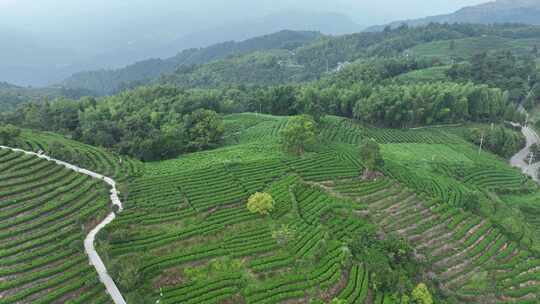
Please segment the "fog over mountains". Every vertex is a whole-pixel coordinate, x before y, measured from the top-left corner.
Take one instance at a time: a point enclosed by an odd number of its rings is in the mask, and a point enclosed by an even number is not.
[[[252,2],[244,0],[232,0],[225,6],[218,0],[185,1],[173,3],[165,0],[145,1],[141,0],[125,1],[113,1],[97,0],[90,3],[78,0],[45,0],[41,1],[19,0],[0,0],[0,80],[24,86],[42,86],[58,84],[71,75],[83,71],[121,68],[139,61],[154,58],[169,58],[186,49],[204,47],[226,41],[239,41],[284,30],[318,31],[324,34],[339,34],[357,32],[371,24],[381,24],[397,19],[449,12],[463,6],[478,4],[485,0],[466,0],[438,1],[434,6],[432,1],[420,0],[382,0],[374,2],[347,0],[326,1],[318,0],[301,0],[293,2],[282,0]],[[500,19],[504,21],[512,20],[536,22],[535,14],[526,9]],[[513,3],[517,1],[497,1],[503,3]],[[477,21],[472,17],[463,21]],[[400,10],[394,9],[399,4]]]
[[[246,39],[276,32],[284,29],[321,31],[326,34],[340,34],[356,32],[363,28],[344,15],[336,13],[313,13],[293,11],[287,11],[269,15],[259,19],[252,19],[220,25],[209,23],[211,27],[205,27],[201,21],[182,13],[178,13],[181,18],[163,17],[161,21],[154,19],[135,27],[142,30],[138,33],[130,29],[116,31],[127,33],[120,39],[117,34],[111,33],[111,38],[103,40],[91,37],[85,42],[78,42],[69,47],[54,47],[54,45],[65,45],[59,42],[55,43],[53,39],[45,40],[27,32],[0,27],[0,80],[20,85],[42,86],[57,83],[74,73],[85,70],[94,70],[104,68],[119,68],[138,61],[153,58],[168,58],[185,49],[204,47],[226,41],[241,41]],[[80,41],[79,37],[73,41]]]

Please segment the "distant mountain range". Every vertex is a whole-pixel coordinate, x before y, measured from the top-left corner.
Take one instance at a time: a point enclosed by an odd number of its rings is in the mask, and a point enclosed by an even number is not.
[[[465,7],[451,14],[441,15],[412,20],[405,20],[393,22],[387,25],[374,26],[365,30],[368,31],[382,31],[386,26],[397,27],[403,24],[411,26],[420,26],[432,23],[473,23],[482,24],[505,23],[520,23],[536,25],[540,25],[540,0],[498,0],[475,6]]]
[[[244,22],[222,26],[192,33],[184,36],[167,45],[166,50],[162,50],[160,55],[163,57],[172,57],[171,50],[175,50],[175,53],[183,49],[204,47],[224,41],[240,41],[276,32],[281,30],[304,31],[316,31],[330,35],[337,35],[353,33],[360,31],[364,28],[354,22],[346,15],[335,13],[313,13],[294,11],[287,11],[269,15],[259,20],[251,20]]]
[[[231,56],[245,54],[253,52],[274,49],[280,49],[291,50],[314,41],[323,36],[320,32],[297,31],[284,30],[276,33],[262,36],[238,42],[232,41],[220,43],[204,48],[196,48],[185,50],[170,58],[164,59],[153,59],[141,61],[120,69],[83,72],[77,73],[63,81],[62,86],[73,89],[84,89],[92,91],[99,95],[112,94],[126,87],[138,85],[150,82],[158,77],[162,74],[173,73],[179,66],[188,66],[206,63]]]
[[[195,21],[184,13],[172,13],[160,23],[153,19],[146,23],[140,20],[133,28],[138,28],[138,36],[131,30],[125,33],[122,27],[117,31],[112,27],[112,33],[105,35],[101,32],[102,39],[94,45],[89,42],[99,38],[92,36],[85,41],[82,37],[76,38],[80,40],[59,48],[54,38],[47,39],[47,35],[36,36],[6,28],[0,28],[0,80],[21,85],[43,86],[55,84],[77,72],[105,69],[116,69],[148,58],[170,58],[183,50],[206,47],[225,41],[239,41],[284,30],[309,31],[316,31],[326,34],[340,34],[358,32],[363,28],[346,16],[334,13],[320,13],[289,11],[284,11],[261,18],[254,18],[250,20],[230,22],[221,26],[211,23],[205,29],[203,20]],[[161,25],[161,31],[157,30]],[[161,59],[153,59],[157,62]]]
[[[84,96],[92,96],[92,92],[85,90],[78,90],[59,87],[35,88],[18,86],[5,82],[0,82],[0,112],[5,111],[13,110],[22,103],[33,101],[51,100],[62,97],[77,99]]]

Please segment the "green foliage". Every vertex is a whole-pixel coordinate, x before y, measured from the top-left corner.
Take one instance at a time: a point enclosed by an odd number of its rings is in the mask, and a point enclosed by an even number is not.
[[[78,88],[50,87],[40,88],[22,87],[3,82],[0,81],[0,112],[11,111],[15,110],[22,105],[31,102],[41,103],[58,98],[75,98],[77,99],[85,96],[94,95],[90,91]]]
[[[485,86],[478,86],[470,84],[440,83],[401,85],[389,85],[375,88],[356,103],[354,110],[354,116],[361,121],[368,123],[393,127],[410,127],[420,125],[428,125],[440,123],[454,123],[468,120],[477,121],[500,121],[506,108],[503,92],[498,89],[492,89]]]
[[[373,289],[377,291],[388,292],[398,292],[402,294],[413,287],[411,279],[420,269],[420,265],[417,263],[413,253],[413,247],[405,240],[392,237],[381,240],[377,235],[375,226],[365,226],[358,236],[351,245],[352,254],[359,260],[363,261],[371,275],[370,279],[370,283]]]
[[[419,304],[432,304],[434,303],[430,292],[426,285],[423,283],[419,283],[415,288],[412,293],[413,300],[414,300]]]
[[[484,148],[492,152],[505,158],[508,158],[520,150],[525,144],[525,139],[522,134],[512,130],[497,125],[496,127],[487,129],[487,128],[482,129],[478,128],[473,129],[470,131],[469,140],[478,145],[482,144]]]
[[[23,302],[42,303],[64,302],[67,297],[74,303],[83,303],[101,298],[108,300],[108,296],[93,266],[89,265],[83,242],[87,230],[105,217],[109,210],[109,192],[104,183],[66,168],[53,162],[20,152],[16,152],[6,149],[0,149],[2,171],[0,181],[3,199],[0,203],[0,236],[2,249],[0,255],[0,272],[2,276],[9,276],[11,279],[0,282],[0,290],[3,294],[2,303],[19,303]],[[71,293],[75,290],[85,290],[75,294]],[[48,290],[44,295],[43,290]]]
[[[257,192],[249,197],[247,204],[247,209],[252,213],[257,213],[263,215],[268,215],[274,208],[274,201],[271,195],[267,193],[263,193]]]
[[[130,255],[125,257],[125,259],[120,260],[118,265],[116,265],[117,269],[116,269],[118,281],[121,287],[127,291],[131,291],[135,289],[140,283],[141,276],[142,274],[140,270],[141,260],[139,256],[135,255]]]
[[[92,98],[84,98],[80,101],[63,99],[48,103],[34,103],[26,105],[7,116],[5,120],[24,127],[59,132],[86,143],[111,149],[121,154],[133,156],[142,160],[154,160],[174,157],[181,153],[192,150],[198,150],[214,147],[220,143],[223,130],[221,119],[214,111],[219,110],[218,97],[214,91],[184,91],[167,87],[143,87],[138,89],[98,101]],[[228,98],[226,93],[223,98]]]
[[[6,125],[0,125],[0,144],[5,145],[9,145],[14,143],[16,139],[20,136],[21,132],[21,130],[13,125],[8,124]]]
[[[245,267],[243,262],[239,260],[235,260],[228,258],[219,258],[213,259],[206,265],[202,266],[186,267],[183,271],[188,280],[193,281],[198,281],[211,279],[213,278],[236,274],[243,271],[244,267]]]
[[[479,192],[473,191],[469,191],[465,193],[464,193],[462,201],[463,201],[464,205],[464,209],[470,211],[474,212],[478,212],[480,208],[480,200],[481,196]]]
[[[448,72],[450,78],[457,81],[473,81],[479,84],[485,84],[505,90],[509,92],[508,98],[513,101],[520,102],[526,97],[529,91],[529,85],[533,85],[537,81],[536,76],[536,65],[534,61],[531,57],[517,58],[514,54],[509,51],[501,51],[490,53],[479,53],[473,56],[470,62],[454,64]]]
[[[363,164],[365,165],[366,169],[372,172],[380,170],[384,164],[384,161],[380,149],[379,145],[374,139],[369,139],[362,143],[360,150],[361,152],[361,159]]]
[[[234,56],[238,56],[258,51],[277,49],[290,50],[311,42],[319,38],[322,34],[315,32],[309,32],[284,30],[273,34],[253,38],[239,42],[232,41],[220,43],[203,48],[182,50],[177,56],[165,59],[152,59],[141,61],[118,70],[105,70],[77,73],[64,81],[64,85],[70,88],[84,88],[100,95],[115,94],[127,89],[150,84],[164,74],[170,74],[175,72],[179,74],[197,68],[192,66],[200,65]],[[225,77],[222,81],[228,81]],[[172,81],[171,77],[168,81]]]
[[[284,149],[288,151],[297,155],[303,155],[307,146],[315,143],[316,139],[315,123],[311,117],[304,115],[302,116],[297,116],[290,119],[285,129],[280,132],[281,140]]]
[[[215,111],[200,109],[191,114],[184,116],[184,126],[189,149],[198,150],[198,151],[210,148],[215,147],[221,142],[224,131],[224,127],[222,119]]]

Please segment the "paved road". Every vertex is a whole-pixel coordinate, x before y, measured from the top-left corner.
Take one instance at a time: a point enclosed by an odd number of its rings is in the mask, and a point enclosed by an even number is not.
[[[523,127],[522,132],[526,138],[526,147],[513,156],[510,161],[511,165],[515,167],[520,168],[524,174],[531,176],[536,182],[540,182],[540,180],[538,177],[538,171],[540,168],[540,162],[532,164],[530,167],[526,161],[525,161],[530,154],[530,147],[534,144],[540,144],[540,138],[536,132],[531,128],[527,127]]]
[[[88,234],[84,241],[85,250],[89,258],[90,264],[94,266],[98,274],[101,281],[102,281],[115,304],[127,304],[123,297],[112,278],[109,275],[103,262],[94,247],[95,238],[99,231],[112,222],[115,218],[115,213],[112,212]],[[25,153],[29,155],[33,155],[46,160],[55,162],[59,165],[64,166],[79,173],[85,174],[90,176],[93,178],[102,180],[111,186],[110,198],[113,205],[118,206],[118,212],[122,211],[123,207],[118,195],[115,181],[108,177],[102,175],[76,166],[60,160],[54,159],[45,155],[4,146],[0,146],[2,148]]]

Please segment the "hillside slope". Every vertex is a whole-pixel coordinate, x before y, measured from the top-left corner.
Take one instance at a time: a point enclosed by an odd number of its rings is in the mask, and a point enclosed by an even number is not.
[[[15,110],[19,104],[35,101],[41,101],[46,99],[51,100],[62,97],[78,99],[83,96],[89,96],[94,95],[90,91],[82,89],[72,89],[61,87],[53,87],[37,88],[16,86],[9,83],[0,81],[0,112]]]
[[[5,149],[0,149],[0,189],[2,193],[0,201],[0,303],[109,303],[110,299],[95,270],[88,262],[88,258],[84,252],[83,243],[86,234],[110,211],[108,193],[108,187],[102,182],[40,158]]]
[[[347,299],[351,303],[400,303],[401,295],[393,288],[375,289],[380,282],[377,273],[383,265],[376,259],[346,254],[354,249],[354,240],[376,225],[379,237],[395,235],[409,242],[426,262],[426,268],[418,269],[409,278],[412,284],[422,281],[450,303],[499,303],[537,301],[538,249],[538,222],[532,217],[525,218],[520,207],[506,202],[519,200],[539,193],[539,189],[503,160],[488,153],[480,153],[459,135],[468,127],[431,128],[416,130],[395,130],[365,127],[349,120],[333,117],[325,118],[321,126],[320,142],[301,158],[284,153],[279,144],[279,135],[289,122],[289,118],[250,114],[235,114],[225,117],[227,146],[212,151],[193,153],[174,160],[147,164],[145,175],[132,181],[125,211],[103,236],[101,246],[111,269],[119,269],[119,273],[137,273],[134,281],[120,275],[116,277],[127,299],[142,299],[146,302],[175,303],[213,303],[217,300],[239,303],[277,303],[322,300],[327,303],[333,298]],[[367,138],[373,138],[380,144],[385,162],[384,169],[385,176],[372,181],[360,179],[364,161],[358,158],[358,146]],[[274,211],[267,217],[250,213],[245,206],[248,196],[259,191],[270,193],[275,201]],[[431,279],[439,282],[440,294]]]
[[[319,32],[281,31],[273,34],[258,37],[238,42],[234,41],[225,42],[209,46],[204,48],[184,50],[177,55],[167,59],[150,59],[133,64],[121,69],[83,72],[75,74],[63,82],[63,85],[69,88],[83,88],[95,92],[100,95],[112,94],[125,87],[134,86],[138,84],[150,82],[162,74],[171,73],[176,70],[179,66],[188,66],[206,63],[214,60],[221,59],[234,55],[246,54],[251,52],[275,49],[293,49],[316,40],[322,36]]]

